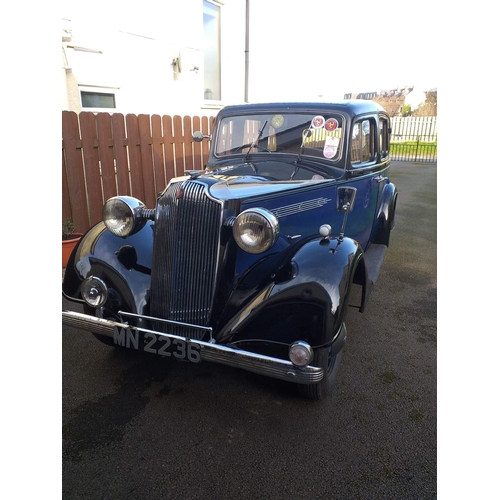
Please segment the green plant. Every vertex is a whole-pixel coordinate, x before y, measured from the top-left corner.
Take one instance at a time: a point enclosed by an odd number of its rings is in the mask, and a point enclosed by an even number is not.
[[[71,219],[67,219],[63,222],[62,227],[62,239],[64,240],[71,239],[75,228],[75,225]]]

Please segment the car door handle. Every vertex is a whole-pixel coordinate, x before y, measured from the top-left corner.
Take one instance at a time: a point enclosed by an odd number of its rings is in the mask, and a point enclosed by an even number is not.
[[[388,177],[384,177],[380,175],[378,176],[377,176],[373,178],[374,182],[380,183],[384,181],[388,180]]]

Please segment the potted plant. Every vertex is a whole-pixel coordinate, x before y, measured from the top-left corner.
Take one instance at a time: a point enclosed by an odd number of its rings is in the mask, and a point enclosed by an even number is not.
[[[73,249],[77,243],[80,239],[82,235],[81,233],[74,233],[75,225],[71,219],[66,219],[62,225],[62,267],[66,267],[69,258]]]

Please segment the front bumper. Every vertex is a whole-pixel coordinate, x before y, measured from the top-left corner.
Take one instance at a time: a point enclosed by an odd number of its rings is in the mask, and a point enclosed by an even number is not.
[[[198,340],[194,341],[186,337],[149,330],[114,321],[67,310],[62,310],[62,324],[68,326],[113,338],[114,327],[126,329],[131,328],[146,333],[148,332],[187,342],[194,342],[200,346],[201,359],[207,361],[218,363],[245,370],[273,378],[301,384],[312,384],[320,382],[325,374],[323,368],[312,366],[297,367],[289,361],[258,354],[235,348]],[[342,329],[346,329],[343,324]],[[344,331],[340,332],[345,335]]]

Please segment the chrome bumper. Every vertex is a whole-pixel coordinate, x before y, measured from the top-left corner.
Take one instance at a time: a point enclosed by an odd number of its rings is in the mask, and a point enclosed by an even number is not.
[[[309,384],[316,383],[322,380],[324,373],[322,368],[312,366],[298,367],[288,361],[234,348],[201,341],[194,341],[186,337],[154,331],[137,327],[131,327],[125,323],[121,323],[106,319],[99,318],[71,311],[62,310],[62,325],[69,326],[106,336],[113,337],[113,332],[115,327],[126,329],[131,328],[143,332],[149,332],[175,339],[179,339],[189,342],[194,342],[200,346],[201,359],[207,361],[218,363],[245,370],[273,378],[301,384]]]

